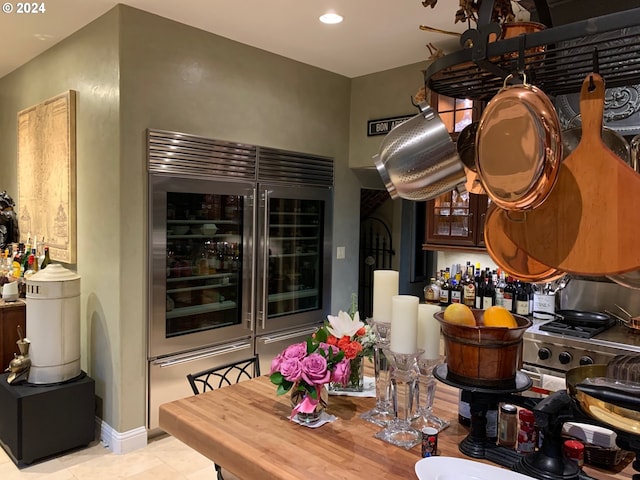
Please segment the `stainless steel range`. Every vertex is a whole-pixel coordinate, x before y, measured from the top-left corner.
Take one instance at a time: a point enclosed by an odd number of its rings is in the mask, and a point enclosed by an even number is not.
[[[523,362],[527,368],[531,367],[548,370],[562,374],[572,368],[582,365],[607,363],[616,355],[632,353],[640,353],[640,334],[635,334],[625,326],[614,325],[590,338],[580,338],[571,335],[570,328],[564,334],[541,330],[550,320],[534,324],[524,335],[523,352]]]
[[[543,321],[534,319],[534,325],[524,334],[523,349],[523,369],[534,377],[538,374],[562,377],[569,369],[582,365],[607,363],[616,355],[635,353],[640,354],[640,335],[613,320],[592,331],[589,327],[559,325],[556,320]],[[629,289],[610,282],[573,279],[559,297],[558,308],[597,312],[616,311],[618,304],[629,311],[640,314],[640,291]]]

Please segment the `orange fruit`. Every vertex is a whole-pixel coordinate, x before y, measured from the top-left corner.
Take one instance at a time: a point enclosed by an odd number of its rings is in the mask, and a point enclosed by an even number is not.
[[[519,326],[512,314],[508,310],[501,306],[493,306],[485,310],[483,317],[484,322],[484,326],[491,327],[502,327],[513,328]]]
[[[443,316],[444,320],[449,322],[454,323],[471,326],[475,326],[476,324],[475,318],[473,313],[471,309],[467,306],[463,304],[457,303],[453,303],[445,308]]]

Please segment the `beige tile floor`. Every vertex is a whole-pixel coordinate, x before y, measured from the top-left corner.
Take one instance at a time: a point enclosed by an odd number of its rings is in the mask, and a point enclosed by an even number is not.
[[[171,436],[163,435],[150,439],[147,447],[125,454],[114,454],[97,441],[86,448],[77,450],[62,456],[19,469],[15,465],[5,452],[0,448],[0,479],[5,480],[108,480],[122,479],[143,480],[215,480],[216,478],[212,462]],[[239,480],[234,475],[223,471],[225,480]]]

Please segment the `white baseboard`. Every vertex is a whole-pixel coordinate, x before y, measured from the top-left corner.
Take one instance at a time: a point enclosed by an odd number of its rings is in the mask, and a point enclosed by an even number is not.
[[[98,430],[100,440],[104,446],[116,454],[124,454],[147,446],[147,429],[143,426],[124,432],[118,432],[100,418],[96,417],[96,427]]]

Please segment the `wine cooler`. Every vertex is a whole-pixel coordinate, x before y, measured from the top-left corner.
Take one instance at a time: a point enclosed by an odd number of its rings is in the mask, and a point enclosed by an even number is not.
[[[267,374],[271,358],[283,347],[305,337],[323,322],[330,310],[331,235],[333,165],[331,159],[262,147],[224,142],[171,132],[149,130],[148,135],[149,181],[149,273],[150,277],[148,339],[148,427],[156,429],[158,404],[191,394],[185,374],[259,353],[263,372]]]

